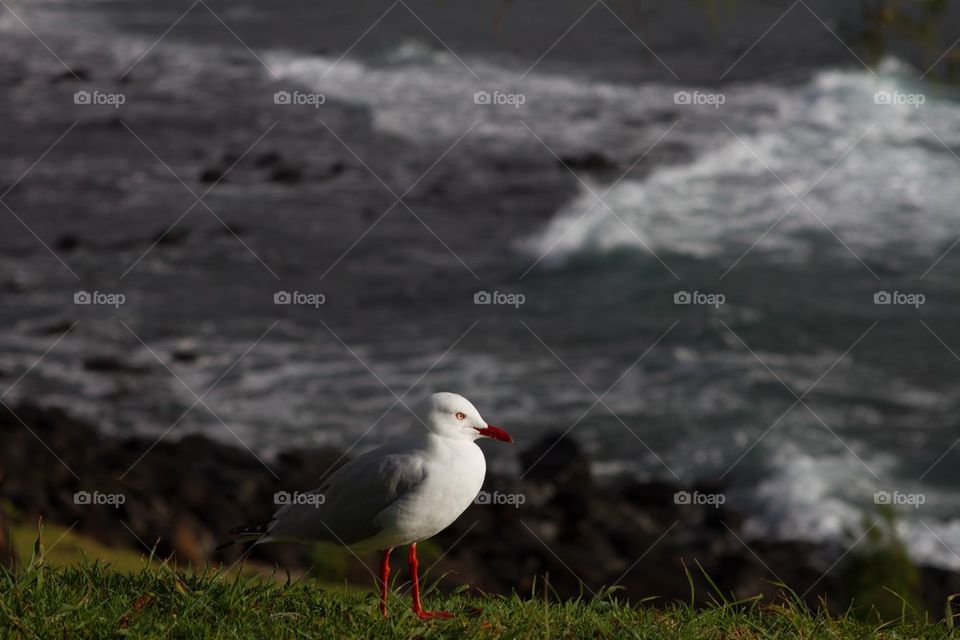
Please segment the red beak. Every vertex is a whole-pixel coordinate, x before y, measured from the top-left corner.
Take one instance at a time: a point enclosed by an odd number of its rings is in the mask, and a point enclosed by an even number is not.
[[[504,430],[498,427],[489,424],[486,428],[478,429],[477,430],[481,436],[489,437],[498,440],[509,443],[513,443],[513,438]]]

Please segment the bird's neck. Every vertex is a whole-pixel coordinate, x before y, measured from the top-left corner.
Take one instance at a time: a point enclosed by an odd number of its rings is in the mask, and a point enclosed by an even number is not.
[[[423,431],[416,435],[420,446],[429,451],[452,451],[456,452],[469,451],[477,448],[473,440],[451,438],[438,435],[432,432]]]

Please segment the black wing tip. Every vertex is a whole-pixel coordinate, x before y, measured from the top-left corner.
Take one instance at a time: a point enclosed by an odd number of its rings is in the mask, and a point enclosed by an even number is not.
[[[213,548],[216,552],[236,544],[246,542],[256,541],[267,533],[271,522],[264,522],[232,528],[230,532],[237,537],[221,544]]]
[[[231,533],[237,535],[261,535],[266,533],[271,522],[263,522],[254,524],[236,527],[231,530]]]

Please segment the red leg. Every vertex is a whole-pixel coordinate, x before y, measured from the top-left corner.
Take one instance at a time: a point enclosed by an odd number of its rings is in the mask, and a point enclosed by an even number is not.
[[[418,562],[416,552],[416,543],[409,545],[408,560],[409,567],[412,583],[412,609],[422,620],[426,620],[436,618],[453,618],[452,614],[448,612],[438,611],[425,611],[422,606],[420,598],[418,572]]]
[[[384,552],[380,567],[381,587],[381,595],[380,610],[384,617],[388,616],[387,605],[387,597],[389,584],[388,580],[390,572],[389,559],[393,548],[387,548]]]

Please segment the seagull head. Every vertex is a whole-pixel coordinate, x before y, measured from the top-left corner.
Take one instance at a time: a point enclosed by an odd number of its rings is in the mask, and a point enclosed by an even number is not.
[[[510,443],[514,440],[505,430],[485,422],[475,407],[464,397],[454,393],[440,392],[433,394],[420,403],[415,411],[420,421],[433,433],[439,436],[453,439],[473,441],[480,437],[488,437]]]

